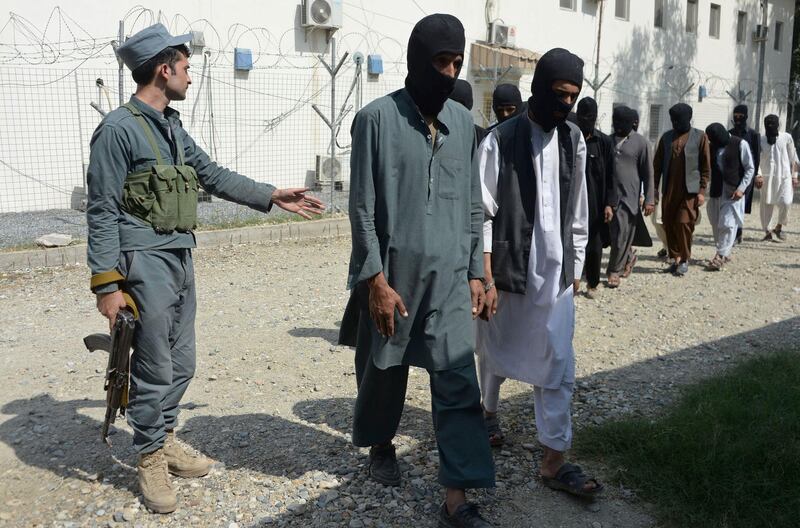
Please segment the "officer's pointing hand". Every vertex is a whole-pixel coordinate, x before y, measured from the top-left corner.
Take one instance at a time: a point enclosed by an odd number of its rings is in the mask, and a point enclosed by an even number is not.
[[[291,188],[287,189],[276,189],[273,193],[271,199],[272,203],[287,211],[295,213],[309,220],[313,215],[318,215],[325,211],[325,204],[316,197],[305,194],[311,189],[307,188]]]

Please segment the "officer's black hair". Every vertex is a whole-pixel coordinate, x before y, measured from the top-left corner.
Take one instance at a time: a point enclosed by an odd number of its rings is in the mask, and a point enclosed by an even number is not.
[[[168,47],[163,50],[132,71],[132,76],[135,82],[140,85],[145,85],[150,83],[155,77],[157,68],[163,64],[167,64],[175,74],[175,65],[184,55],[187,59],[191,54],[187,46],[183,44],[176,46]]]

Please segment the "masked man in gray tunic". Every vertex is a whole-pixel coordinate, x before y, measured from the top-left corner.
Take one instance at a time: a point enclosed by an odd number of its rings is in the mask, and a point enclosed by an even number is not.
[[[635,251],[632,247],[636,233],[637,217],[640,213],[640,195],[644,194],[644,216],[650,215],[654,210],[654,195],[653,172],[651,156],[646,139],[633,129],[637,117],[633,110],[625,106],[619,106],[614,109],[612,116],[614,131],[613,140],[615,147],[614,170],[615,194],[619,200],[610,225],[611,247],[607,272],[609,288],[617,288],[620,284],[620,277],[628,277],[632,271],[637,259]]]
[[[481,234],[483,218],[478,172],[472,168],[475,138],[472,116],[464,107],[448,98],[462,66],[465,42],[463,26],[455,16],[437,14],[425,17],[413,28],[408,45],[408,74],[405,88],[373,101],[357,114],[352,127],[350,214],[353,243],[348,282],[352,295],[342,323],[342,343],[347,325],[357,309],[356,372],[358,391],[354,412],[353,444],[370,448],[369,472],[372,479],[386,485],[398,485],[401,477],[392,440],[395,435],[404,405],[409,365],[426,369],[430,376],[433,421],[439,453],[439,481],[447,490],[447,497],[438,514],[440,527],[477,527],[490,526],[466,500],[464,489],[494,487],[494,468],[482,415],[475,367],[473,320],[482,309],[484,296]]]
[[[117,51],[131,71],[138,88],[127,104],[109,113],[93,133],[88,171],[88,263],[92,273],[91,288],[96,295],[98,309],[113,325],[118,311],[125,308],[128,295],[138,308],[131,368],[127,419],[133,430],[133,445],[139,454],[138,475],[145,506],[158,513],[170,513],[178,507],[175,491],[168,474],[194,478],[208,474],[211,462],[175,439],[179,403],[195,372],[195,284],[191,248],[195,247],[195,236],[198,185],[215,195],[267,213],[273,204],[306,217],[323,210],[322,202],[305,194],[306,189],[277,190],[271,185],[259,183],[215,164],[182,127],[178,112],[168,106],[171,101],[184,100],[190,83],[187,45],[191,34],[174,37],[159,23],[134,34]]]

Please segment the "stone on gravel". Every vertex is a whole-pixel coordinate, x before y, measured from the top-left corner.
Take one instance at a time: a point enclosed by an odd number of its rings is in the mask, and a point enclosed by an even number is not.
[[[49,248],[52,247],[60,247],[67,246],[72,243],[73,237],[67,234],[52,233],[44,235],[36,239],[35,243],[40,246]]]

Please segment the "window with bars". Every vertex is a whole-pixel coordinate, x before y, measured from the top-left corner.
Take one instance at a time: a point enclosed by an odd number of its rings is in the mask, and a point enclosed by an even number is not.
[[[746,44],[747,24],[747,13],[743,11],[738,11],[737,16],[736,36],[736,40],[737,44]]]
[[[651,104],[649,111],[649,120],[648,137],[650,141],[654,143],[658,141],[661,127],[661,121],[662,105],[658,104]]]
[[[483,119],[483,126],[487,127],[497,118],[494,114],[492,105],[493,101],[493,90],[488,90],[490,91],[485,92],[483,98],[481,107]]]
[[[721,9],[720,5],[716,4],[711,4],[710,7],[709,30],[709,36],[718,40],[720,36],[720,27]]]

